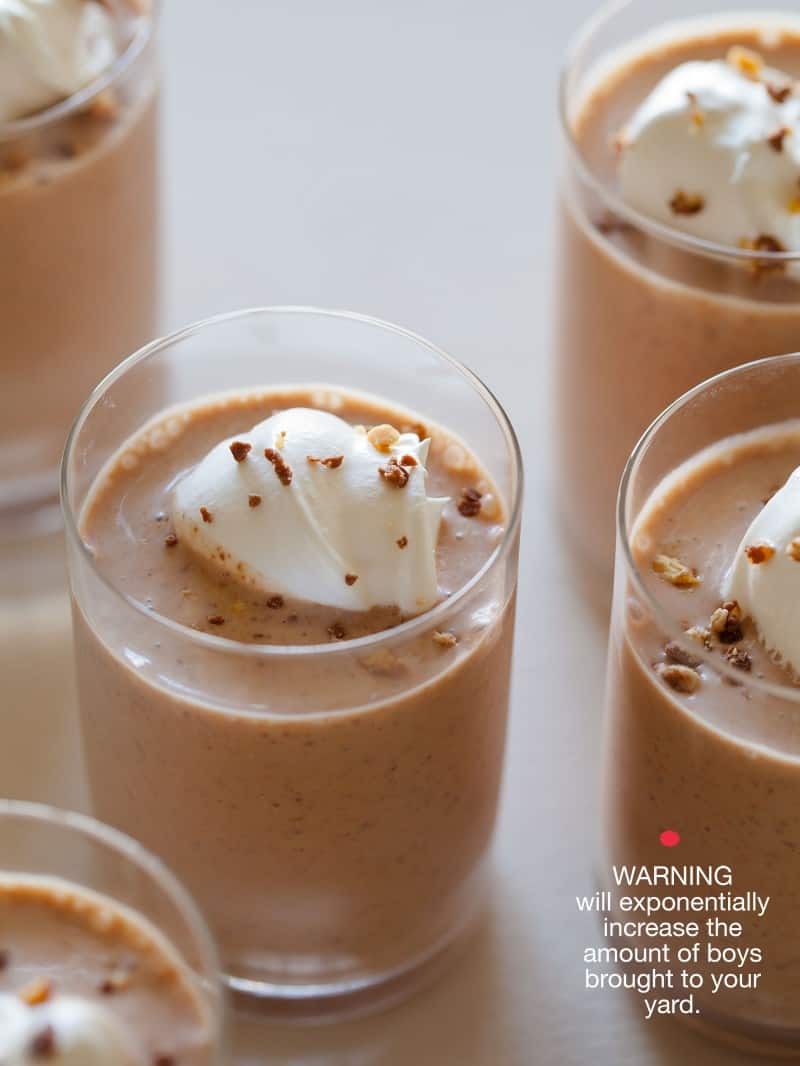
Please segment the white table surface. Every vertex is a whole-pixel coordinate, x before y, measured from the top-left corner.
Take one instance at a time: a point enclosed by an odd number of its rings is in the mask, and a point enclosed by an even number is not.
[[[619,993],[602,996],[582,990],[581,948],[597,931],[574,913],[574,896],[592,889],[592,856],[596,825],[596,777],[605,638],[604,623],[587,607],[566,560],[559,560],[559,533],[550,511],[547,391],[552,271],[551,223],[556,156],[555,80],[566,38],[595,5],[586,0],[270,0],[166,0],[164,121],[165,327],[171,328],[212,313],[255,304],[303,303],[360,310],[396,321],[428,336],[476,369],[496,392],[518,427],[527,461],[528,493],[523,555],[513,718],[496,856],[495,890],[489,919],[452,973],[408,1004],[369,1019],[307,1031],[239,1023],[235,1036],[237,1063],[249,1066],[679,1066],[754,1062],[706,1044],[674,1023],[641,1022],[639,1006]],[[0,609],[0,793],[81,806],[84,794],[75,735],[68,611],[60,575],[40,594],[19,592],[44,567],[42,546],[13,568]],[[533,547],[547,546],[548,571],[533,561]]]

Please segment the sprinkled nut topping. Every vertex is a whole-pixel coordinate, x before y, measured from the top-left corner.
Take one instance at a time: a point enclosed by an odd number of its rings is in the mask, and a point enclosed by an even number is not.
[[[739,242],[739,247],[744,251],[765,252],[771,254],[785,253],[786,249],[778,239],[769,234],[762,234],[755,238],[743,237]],[[756,274],[762,274],[780,272],[785,271],[785,263],[772,261],[767,259],[753,259],[750,264],[751,270]]]
[[[202,518],[205,523],[212,523],[214,520],[213,514],[205,507],[203,505],[200,509],[200,513]]]
[[[779,104],[784,104],[792,92],[792,85],[776,85],[773,83],[765,83],[765,87],[772,100]]]
[[[764,544],[746,546],[745,552],[750,562],[755,565],[759,565],[768,562],[775,554],[775,548],[770,545]]]
[[[482,494],[473,488],[466,488],[462,490],[462,495],[457,507],[460,514],[465,517],[473,517],[479,514],[481,510],[481,504]]]
[[[345,639],[346,633],[344,627],[339,621],[328,627],[328,633],[333,639],[340,640]]]
[[[319,464],[329,469],[338,469],[342,464],[344,459],[343,455],[332,456],[323,458],[307,455],[307,462],[314,464]]]
[[[98,985],[98,990],[102,995],[109,996],[124,990],[130,985],[131,979],[130,970],[117,968]]]
[[[705,198],[699,194],[690,194],[679,188],[669,202],[670,208],[674,214],[680,215],[691,216],[699,213],[705,208]]]
[[[345,583],[349,586],[353,585],[358,581],[358,576],[351,573],[345,574]]]
[[[269,598],[266,603],[267,607],[274,610],[283,608],[284,604],[284,600],[283,596],[278,594]]]
[[[700,665],[701,660],[697,658],[675,641],[668,642],[664,648],[665,656],[669,662],[695,669]]]
[[[712,613],[710,620],[710,630],[716,634],[722,644],[733,644],[742,639],[743,633],[742,625],[743,613],[737,600],[726,602]]]
[[[695,625],[690,627],[686,631],[686,636],[702,645],[709,650],[712,648],[711,637],[711,631],[709,628]]]
[[[40,1059],[45,1059],[53,1057],[57,1051],[55,1035],[54,1029],[51,1025],[47,1025],[38,1032],[34,1037],[30,1046],[30,1052],[33,1058]]]
[[[656,666],[656,671],[659,675],[671,688],[682,693],[690,694],[696,691],[700,684],[701,680],[697,672],[689,667],[682,665],[667,665],[659,662]]]
[[[435,643],[444,648],[451,648],[457,644],[457,638],[453,633],[447,632],[435,631],[433,634],[433,639]]]
[[[178,544],[178,539],[177,535],[173,531],[164,537],[164,542],[165,546],[169,548],[174,547]]]
[[[276,474],[282,485],[289,486],[292,480],[292,473],[291,469],[280,454],[274,448],[266,448],[264,454],[266,459],[272,464]]]
[[[405,487],[409,479],[409,471],[400,465],[395,457],[391,457],[385,466],[377,468],[379,475],[388,483],[396,488],[401,488]]]
[[[800,538],[795,538],[787,545],[786,552],[792,560],[800,562]]]
[[[782,127],[766,139],[773,150],[779,153],[783,151],[784,143],[785,138],[792,132],[789,127]]]
[[[371,673],[382,677],[399,678],[404,676],[407,672],[407,666],[398,656],[386,648],[381,648],[365,656],[359,660],[364,669]]]
[[[215,615],[208,616],[207,620],[208,624],[216,626],[221,626],[225,623],[225,619],[223,615],[217,614]]]
[[[369,430],[367,434],[367,439],[377,450],[385,453],[389,452],[391,447],[399,440],[400,434],[394,427],[388,424],[382,424]]]
[[[752,661],[750,653],[732,645],[725,654],[726,661],[736,668],[749,672],[752,667]]]
[[[700,579],[695,572],[676,558],[660,554],[654,558],[651,566],[653,571],[666,582],[676,587],[687,588],[695,587],[700,583]]]
[[[778,239],[771,235],[767,234],[762,234],[753,239],[749,238],[742,238],[738,244],[743,250],[762,251],[773,253],[781,253],[787,251]]]
[[[249,507],[252,508],[258,507],[262,501],[262,497],[257,494],[249,494],[248,499]]]
[[[248,443],[240,441],[234,441],[230,446],[230,450],[236,462],[240,462],[244,461],[249,453],[252,449],[252,445]]]
[[[418,465],[416,458],[412,455],[408,454],[402,456],[400,461],[402,466],[410,467],[414,467]]]
[[[726,61],[751,81],[759,81],[764,65],[763,59],[758,53],[740,46],[734,46],[727,52]]]
[[[52,993],[52,984],[50,980],[42,977],[34,979],[22,988],[18,993],[18,997],[29,1006],[38,1006],[48,1001]]]
[[[404,536],[400,537],[396,542],[397,545],[401,550],[406,548],[408,544],[408,537],[404,535]]]

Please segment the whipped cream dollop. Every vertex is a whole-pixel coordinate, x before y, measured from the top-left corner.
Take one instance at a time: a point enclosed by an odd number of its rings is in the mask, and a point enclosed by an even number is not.
[[[641,214],[695,236],[722,245],[762,251],[800,250],[800,99],[789,76],[764,66],[756,54],[733,48],[727,60],[685,62],[668,73],[643,102],[619,136],[619,179],[623,200]]]
[[[11,121],[31,115],[68,97],[99,77],[113,62],[117,54],[113,22],[109,13],[95,0],[0,0],[0,121]]]
[[[750,616],[762,643],[775,658],[796,673],[800,671],[800,467],[792,473],[784,486],[772,496],[752,522],[740,544],[733,562],[725,578],[723,592],[728,600],[737,600],[746,614]]]
[[[367,431],[321,409],[293,408],[273,415],[241,435],[219,443],[174,487],[172,513],[173,528],[180,541],[218,567],[269,596],[280,595],[332,607],[357,611],[384,605],[396,605],[406,614],[418,614],[437,602],[436,544],[445,499],[426,496],[426,463],[430,442],[386,426]]]
[[[111,1012],[97,1004],[79,997],[60,996],[38,1006],[29,1006],[16,996],[0,994],[0,1066],[39,1066],[43,1061],[58,1066],[135,1066],[137,1059],[119,1022]]]

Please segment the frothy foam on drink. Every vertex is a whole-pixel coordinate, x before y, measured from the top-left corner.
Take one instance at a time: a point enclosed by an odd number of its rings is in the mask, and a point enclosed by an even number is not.
[[[110,67],[117,55],[112,17],[97,0],[0,0],[0,121],[13,121],[54,105],[88,85]]]
[[[118,1020],[105,1008],[82,997],[61,996],[40,1004],[30,1005],[17,996],[0,995],[0,1066],[32,1066],[45,1060],[55,1066],[135,1066],[136,1058]]]
[[[273,415],[237,437],[220,442],[175,486],[171,518],[176,537],[210,565],[268,596],[281,596],[358,612],[385,605],[397,606],[406,614],[418,614],[434,605],[438,598],[436,548],[445,498],[430,498],[426,492],[426,464],[430,441],[386,425],[369,430],[353,426],[328,411],[294,408]]]
[[[800,97],[790,76],[767,67],[755,52],[732,47],[726,60],[692,61],[678,65],[660,81],[636,111],[618,137],[620,187],[625,202],[646,217],[705,240],[728,247],[768,253],[800,250]]]

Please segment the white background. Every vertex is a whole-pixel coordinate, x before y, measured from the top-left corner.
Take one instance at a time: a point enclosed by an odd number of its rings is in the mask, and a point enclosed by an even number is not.
[[[166,325],[169,329],[206,315],[247,305],[298,303],[353,309],[393,320],[424,334],[475,369],[503,401],[520,433],[528,478],[514,703],[491,914],[458,967],[437,985],[397,1010],[363,1021],[309,1031],[240,1026],[236,1038],[240,1063],[285,1066],[673,1066],[754,1062],[708,1046],[672,1023],[641,1021],[640,1006],[620,993],[602,996],[582,990],[581,946],[598,937],[592,918],[575,914],[575,895],[591,891],[597,813],[596,782],[605,634],[573,579],[551,511],[548,389],[554,252],[551,228],[557,161],[555,94],[559,63],[568,37],[596,5],[587,0],[237,0],[165,0],[163,125]],[[67,610],[63,594],[16,607],[0,655],[9,711],[40,722],[32,767],[11,791],[75,803],[81,799],[70,748],[51,716],[71,706]],[[5,739],[6,781],[30,756]],[[25,657],[16,633],[38,632]]]

